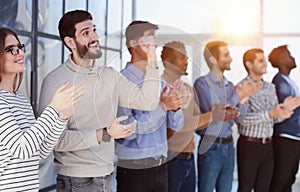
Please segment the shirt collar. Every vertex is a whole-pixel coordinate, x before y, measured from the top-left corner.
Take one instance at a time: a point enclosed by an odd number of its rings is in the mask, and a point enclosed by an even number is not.
[[[228,85],[229,82],[225,76],[223,76],[223,82],[218,79],[215,74],[211,71],[210,71],[207,76],[213,83],[224,84],[224,85]]]
[[[289,77],[289,76],[279,71],[278,74],[282,76],[290,78]]]
[[[140,80],[143,80],[145,75],[143,71],[142,71],[134,65],[132,63],[128,62],[126,65],[126,70],[135,76]]]
[[[66,62],[66,66],[71,70],[77,73],[79,73],[89,75],[96,75],[100,74],[103,69],[104,69],[104,65],[100,66],[95,63],[97,63],[95,59],[93,62],[93,67],[89,68],[85,68],[80,66],[80,65],[75,64],[71,57],[71,54]]]
[[[245,78],[248,79],[249,79],[253,81],[254,82],[258,82],[258,81],[254,79],[250,76],[249,75]],[[261,81],[264,82],[264,79],[262,77]]]

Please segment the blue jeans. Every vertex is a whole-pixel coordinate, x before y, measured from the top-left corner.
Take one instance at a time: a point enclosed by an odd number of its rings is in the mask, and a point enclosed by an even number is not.
[[[56,189],[57,187],[57,192],[113,192],[113,174],[111,174],[106,176],[100,177],[72,177],[68,176],[60,175],[57,176],[57,184]]]
[[[181,159],[176,157],[170,161],[168,163],[168,191],[171,192],[195,192],[195,185],[196,181],[195,174],[195,167],[194,156],[192,153],[192,156],[188,159]]]
[[[198,166],[198,192],[212,192],[215,188],[217,192],[231,192],[233,179],[234,163],[234,149],[233,142],[225,144],[213,143],[209,149],[203,154],[198,154],[197,164]]]

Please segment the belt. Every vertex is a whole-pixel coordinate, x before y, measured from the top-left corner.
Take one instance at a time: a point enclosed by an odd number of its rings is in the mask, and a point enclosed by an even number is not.
[[[187,160],[191,158],[193,154],[192,152],[180,152],[182,153],[177,153],[179,154],[175,157],[179,159],[183,159]]]
[[[267,144],[272,142],[272,138],[257,138],[249,137],[241,135],[240,136],[239,138],[246,141],[251,142],[259,143],[263,144]]]
[[[148,158],[138,159],[127,160],[121,159],[118,160],[118,166],[132,166],[137,165],[139,167],[148,167],[159,166],[163,164],[165,162],[166,158],[163,156],[162,156],[158,158],[151,158],[153,157]]]
[[[205,141],[213,141],[214,143],[225,144],[229,143],[233,141],[233,137],[231,136],[230,136],[226,138],[222,138],[208,135],[201,135],[201,140],[202,142],[205,137]]]

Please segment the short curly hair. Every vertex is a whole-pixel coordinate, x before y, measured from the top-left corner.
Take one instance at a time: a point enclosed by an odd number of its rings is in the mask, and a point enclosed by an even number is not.
[[[173,42],[169,42],[164,45],[161,53],[161,57],[162,61],[166,60],[166,58],[170,58],[170,57],[174,51],[180,52],[181,53],[185,55],[186,55],[186,51],[185,46],[182,42],[178,41],[171,41]]]
[[[269,53],[268,59],[273,67],[277,67],[277,69],[279,65],[280,67],[281,61],[282,53],[286,51],[289,51],[287,45],[283,45],[279,46],[273,49],[270,54]]]

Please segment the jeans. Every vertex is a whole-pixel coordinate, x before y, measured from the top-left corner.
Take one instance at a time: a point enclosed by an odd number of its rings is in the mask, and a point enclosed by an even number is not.
[[[198,154],[197,164],[198,166],[198,192],[212,192],[215,188],[217,192],[231,192],[233,179],[234,163],[234,149],[233,142],[229,142],[231,143],[223,144],[217,143],[213,143],[207,151],[203,154]],[[203,143],[199,144],[200,145]]]
[[[192,156],[188,159],[182,159],[175,157],[170,161],[168,163],[168,191],[171,192],[195,192],[195,185],[196,181],[195,174],[195,167],[194,156],[192,153]]]
[[[68,176],[60,175],[57,176],[57,184],[56,189],[57,187],[57,192],[113,192],[113,174],[111,174],[106,176],[100,177],[72,177]]]

